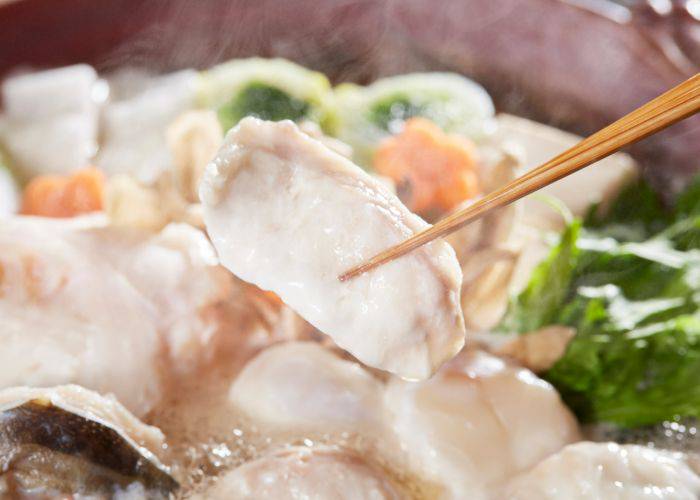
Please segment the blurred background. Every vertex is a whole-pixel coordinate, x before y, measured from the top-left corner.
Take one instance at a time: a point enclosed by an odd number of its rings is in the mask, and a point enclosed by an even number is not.
[[[534,118],[583,135],[595,130],[698,71],[700,64],[700,0],[287,0],[0,0],[0,75],[25,67],[48,67],[87,61],[103,71],[134,64],[160,71],[189,67],[203,68],[229,58],[256,55],[285,57],[328,74],[333,80],[366,82],[379,76],[412,71],[444,69],[463,73],[485,85],[501,110]],[[631,152],[642,164],[647,176],[666,192],[674,192],[697,169],[700,156],[700,116],[635,146]]]

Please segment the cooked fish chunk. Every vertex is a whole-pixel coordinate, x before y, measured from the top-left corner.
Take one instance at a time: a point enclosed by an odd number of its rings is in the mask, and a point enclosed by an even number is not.
[[[510,366],[500,359],[484,353],[466,351],[427,381],[416,384],[393,379],[387,390],[386,403],[394,422],[394,428],[414,470],[443,485],[450,493],[446,498],[487,498],[490,489],[515,473],[524,470],[579,437],[576,421],[552,387],[527,370]]]
[[[105,498],[119,492],[140,490],[142,498],[168,498],[169,493],[177,488],[177,483],[154,454],[160,451],[164,443],[164,436],[157,428],[146,425],[134,417],[113,397],[103,396],[75,385],[47,388],[14,387],[0,391],[0,496],[7,492],[11,497],[28,495],[54,498],[74,494]]]
[[[510,482],[504,490],[493,497],[502,500],[527,500],[536,498],[543,500],[592,500],[599,499],[622,500],[657,499],[692,500],[700,498],[700,477],[697,471],[690,467],[683,455],[636,445],[619,445],[615,443],[596,443],[584,442],[571,445],[542,461],[532,469]]]
[[[97,74],[92,67],[84,64],[79,64],[49,70],[27,73],[9,78],[3,82],[2,89],[3,102],[5,111],[10,117],[19,119],[36,120],[46,119],[65,113],[91,113],[96,119],[95,96],[95,85],[97,81]]]
[[[161,397],[163,369],[184,368],[201,353],[216,326],[216,317],[208,315],[208,305],[220,297],[219,283],[213,267],[213,250],[202,234],[192,228],[172,227],[157,235],[123,232],[114,228],[102,227],[96,217],[64,220],[14,217],[5,219],[0,227],[0,339],[0,388],[19,385],[42,386],[76,383],[102,393],[114,393],[123,404],[138,416],[147,413]]]
[[[330,448],[321,448],[311,449],[298,447],[285,449],[243,465],[222,477],[201,497],[212,500],[236,499],[243,500],[295,500],[299,499],[316,500],[397,500],[405,497],[383,471],[375,469],[360,457],[352,453]]]
[[[97,255],[90,255],[66,240],[65,233],[71,228],[55,222],[23,217],[5,219],[0,227],[0,318],[0,388],[22,385],[37,386],[50,386],[68,383],[77,383],[102,393],[112,393],[135,414],[140,415],[149,410],[161,391],[157,361],[161,352],[153,308],[126,280]]]
[[[444,242],[436,241],[376,270],[344,283],[337,278],[343,271],[427,227],[424,221],[407,210],[393,194],[353,163],[302,132],[291,122],[267,122],[247,117],[228,134],[224,146],[206,170],[200,190],[207,230],[223,264],[242,279],[277,294],[303,317],[364,363],[412,379],[426,379],[445,361],[456,354],[464,343],[464,325],[460,307],[461,272],[453,250]]]
[[[110,174],[128,173],[144,183],[150,184],[156,181],[160,173],[173,166],[173,159],[167,146],[166,131],[168,126],[182,113],[194,107],[197,72],[190,70],[186,70],[142,81],[139,88],[121,92],[117,99],[106,106],[101,118],[102,134],[102,143],[96,161],[97,165]]]
[[[130,284],[155,308],[158,331],[165,337],[169,353],[175,367],[181,371],[191,368],[207,347],[211,338],[221,325],[215,310],[217,305],[228,299],[232,284],[232,278],[226,270],[219,266],[214,250],[203,232],[185,224],[170,224],[157,234],[137,229],[104,227],[74,232],[70,236],[76,245],[108,262],[127,279]]]
[[[0,122],[0,141],[7,150],[14,164],[26,175],[59,172],[63,173],[86,166],[97,150],[98,110],[107,95],[107,89],[103,82],[98,81],[97,75],[92,67],[85,65],[76,65],[67,67],[26,74],[7,79],[2,86],[2,95],[6,114]]]
[[[301,432],[381,432],[382,422],[382,385],[358,364],[343,360],[319,344],[311,342],[288,342],[269,347],[248,363],[232,385],[229,396],[233,404],[259,426],[265,426],[272,429]]]

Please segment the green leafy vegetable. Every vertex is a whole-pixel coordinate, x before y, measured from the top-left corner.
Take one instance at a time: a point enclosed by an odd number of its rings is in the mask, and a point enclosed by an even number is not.
[[[564,399],[584,422],[609,422],[628,427],[650,424],[679,417],[700,417],[700,183],[697,179],[682,193],[673,209],[665,210],[648,186],[640,182],[623,191],[604,216],[592,209],[583,225],[577,220],[569,225],[547,259],[535,270],[526,289],[514,299],[502,324],[503,329],[524,333],[553,323],[576,327],[577,333],[563,357],[543,376],[560,390]]]
[[[678,198],[675,209],[675,215],[677,219],[690,216],[700,216],[700,175],[692,181],[690,185]]]
[[[568,298],[570,285],[578,258],[579,250],[576,244],[581,226],[580,221],[573,221],[566,229],[562,235],[559,244],[553,248],[548,258],[537,266],[533,272],[527,287],[511,305],[509,309],[509,313],[504,320],[503,327],[509,331],[518,331],[525,332],[534,330],[542,326],[552,324],[556,321],[561,304]]]
[[[297,121],[308,115],[309,107],[308,103],[296,98],[277,88],[261,83],[251,83],[235,95],[231,100],[220,107],[218,111],[218,116],[224,130],[228,130],[235,125],[243,118],[247,116],[252,116],[266,120],[279,121],[287,119]]]
[[[601,210],[597,204],[592,207],[585,219],[585,226],[616,238],[622,241],[643,241],[669,224],[671,216],[664,208],[661,202],[648,183],[643,180],[639,180],[631,183],[622,190],[617,197],[605,211],[604,215],[600,215]]]

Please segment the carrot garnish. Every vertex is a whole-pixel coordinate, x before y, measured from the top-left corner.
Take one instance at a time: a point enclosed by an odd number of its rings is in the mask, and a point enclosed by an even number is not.
[[[424,118],[412,118],[406,121],[404,129],[398,135],[387,138],[379,146],[374,156],[373,163],[374,169],[380,174],[390,177],[396,182],[399,195],[411,210],[422,215],[440,215],[452,209],[461,202],[477,195],[479,191],[475,146],[468,138],[444,133],[436,124]]]
[[[71,217],[81,214],[102,210],[104,205],[104,174],[95,168],[85,168],[68,175],[46,175],[33,178],[26,187],[23,194],[21,213],[27,215],[35,215],[49,217]]]

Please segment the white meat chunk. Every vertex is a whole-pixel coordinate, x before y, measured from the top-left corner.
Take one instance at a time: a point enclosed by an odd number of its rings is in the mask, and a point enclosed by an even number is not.
[[[102,393],[114,393],[123,404],[138,416],[147,413],[161,397],[163,370],[190,364],[206,344],[217,317],[207,315],[206,304],[219,299],[220,291],[212,267],[213,251],[202,234],[191,228],[168,228],[158,235],[124,233],[113,228],[102,227],[95,217],[61,220],[26,217],[4,219],[0,229],[0,338],[0,388],[19,385],[46,386],[75,383]]]
[[[160,77],[156,77],[140,82],[139,88],[132,88],[128,91],[116,92],[117,99],[105,107],[101,120],[103,138],[96,164],[110,174],[129,174],[146,184],[154,183],[162,171],[172,167],[173,161],[167,144],[166,131],[168,127],[179,115],[195,107],[195,83],[198,75],[195,71],[187,70]]]
[[[373,467],[360,457],[354,454],[331,448],[288,448],[240,466],[222,477],[210,488],[202,498],[213,500],[235,499],[244,500],[394,500],[405,498],[384,472]]]
[[[510,366],[500,359],[484,353],[466,351],[446,366],[432,379],[419,383],[410,383],[395,379],[388,386],[386,400],[401,447],[407,455],[410,465],[416,472],[445,487],[447,498],[486,499],[491,488],[579,438],[576,420],[561,401],[554,388],[527,370]]]
[[[311,342],[288,342],[269,347],[248,363],[232,385],[229,396],[233,404],[258,425],[282,431],[305,432],[309,431],[324,432],[381,432],[382,422],[382,385],[358,364],[343,360],[319,344]]]
[[[200,188],[206,227],[223,264],[242,279],[274,292],[308,321],[365,364],[411,379],[426,379],[445,361],[458,353],[464,342],[464,324],[460,307],[461,272],[452,247],[441,241],[436,241],[376,270],[342,284],[337,278],[342,272],[427,227],[427,223],[407,210],[398,199],[376,180],[345,158],[299,130],[292,122],[267,122],[247,117],[228,134],[224,145],[213,162],[208,165]]]
[[[621,445],[614,443],[597,443],[583,442],[567,446],[561,451],[547,458],[530,470],[509,483],[503,492],[498,493],[493,497],[502,500],[595,500],[599,499],[614,500],[629,500],[652,499],[694,500],[700,497],[700,475],[691,468],[683,455],[635,445]]]
[[[170,357],[179,371],[185,371],[195,365],[198,359],[207,349],[220,324],[215,308],[228,299],[232,286],[232,276],[219,265],[214,250],[203,232],[188,225],[174,223],[155,234],[138,229],[103,227],[73,233],[76,244],[106,260],[128,280],[155,309],[158,331],[165,336]]]
[[[114,393],[121,402],[137,415],[145,414],[159,397],[161,383],[157,365],[160,349],[153,308],[132,286],[105,261],[78,248],[65,238],[66,227],[55,222],[21,217],[5,219],[0,227],[0,332],[0,388],[22,385],[47,386],[76,383],[102,393]]]
[[[107,95],[106,85],[98,80],[95,70],[88,65],[77,65],[26,74],[7,79],[2,85],[2,94],[5,116],[0,124],[0,142],[10,155],[12,162],[27,176],[56,172],[61,173],[85,167],[97,151],[97,132],[99,107]]]

